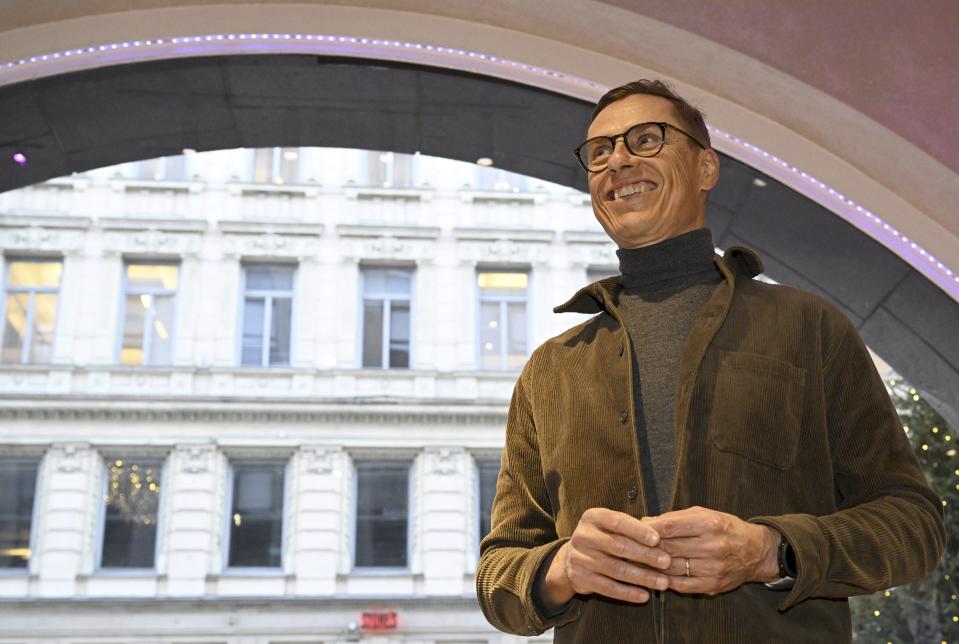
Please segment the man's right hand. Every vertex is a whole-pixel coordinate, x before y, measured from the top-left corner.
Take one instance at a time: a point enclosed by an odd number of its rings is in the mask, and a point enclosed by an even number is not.
[[[631,515],[604,508],[591,508],[584,512],[569,541],[561,546],[551,563],[541,587],[542,598],[547,607],[557,609],[577,595],[600,594],[607,597],[633,603],[645,603],[650,597],[650,589],[666,590],[669,586],[669,578],[658,570],[669,569],[671,557],[659,547],[660,537],[656,531]]]

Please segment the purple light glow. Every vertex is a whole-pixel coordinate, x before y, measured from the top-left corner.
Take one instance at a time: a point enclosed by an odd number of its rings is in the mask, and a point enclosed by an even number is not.
[[[17,164],[21,166],[26,165],[27,161],[27,157],[23,153],[18,151],[12,155],[12,160]]]
[[[594,100],[610,88],[593,81],[516,61],[478,52],[420,43],[339,35],[260,33],[229,33],[108,43],[0,63],[0,86],[28,77],[36,77],[37,71],[29,71],[32,66],[42,66],[52,74],[89,66],[82,58],[98,58],[105,64],[151,59],[161,54],[165,58],[171,54],[185,56],[259,51],[276,53],[303,52],[339,55],[358,55],[374,59],[393,59],[477,71],[587,100]],[[721,150],[744,161],[748,158],[753,166],[823,205],[907,261],[959,302],[959,275],[884,220],[805,171],[730,133],[708,126],[719,138]],[[20,165],[27,164],[26,156],[17,152],[13,160]]]

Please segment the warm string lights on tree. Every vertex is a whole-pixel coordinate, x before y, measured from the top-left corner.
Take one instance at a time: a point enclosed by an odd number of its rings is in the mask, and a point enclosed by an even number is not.
[[[913,447],[930,483],[942,500],[947,538],[944,556],[934,572],[924,580],[871,595],[852,598],[850,602],[853,613],[855,640],[865,642],[959,644],[959,591],[954,580],[959,566],[959,463],[954,444],[955,432],[923,398],[921,393],[898,378],[887,381],[887,388],[903,423],[903,428]]]
[[[123,516],[132,523],[151,525],[156,521],[157,503],[160,488],[152,466],[142,467],[135,463],[126,463],[118,458],[110,465],[110,478],[105,500],[111,511]]]

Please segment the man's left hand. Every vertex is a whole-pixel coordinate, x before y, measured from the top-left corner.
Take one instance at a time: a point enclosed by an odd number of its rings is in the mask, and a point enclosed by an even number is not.
[[[696,506],[652,517],[643,517],[642,521],[647,522],[660,534],[660,547],[672,556],[672,565],[662,572],[669,576],[670,589],[681,593],[714,595],[734,589],[745,583],[772,581],[778,577],[778,564],[777,553],[781,533],[768,526],[749,523],[735,516],[706,508]]]

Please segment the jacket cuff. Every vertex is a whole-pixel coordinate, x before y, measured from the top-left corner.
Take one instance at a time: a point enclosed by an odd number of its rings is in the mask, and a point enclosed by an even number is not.
[[[815,516],[807,514],[788,514],[775,516],[762,516],[750,518],[748,522],[765,525],[775,528],[784,536],[791,546],[796,558],[797,574],[795,584],[777,608],[782,613],[805,599],[815,596],[816,590],[824,581],[825,572],[828,568],[828,545]]]
[[[540,582],[545,578],[545,570],[555,556],[559,548],[569,540],[568,536],[553,542],[546,547],[542,547],[528,563],[532,568],[533,574],[529,575],[523,598],[524,607],[531,620],[531,626],[540,633],[552,628],[563,625],[578,619],[581,613],[583,600],[576,596],[557,611],[553,613],[546,612],[541,599],[538,594]]]

